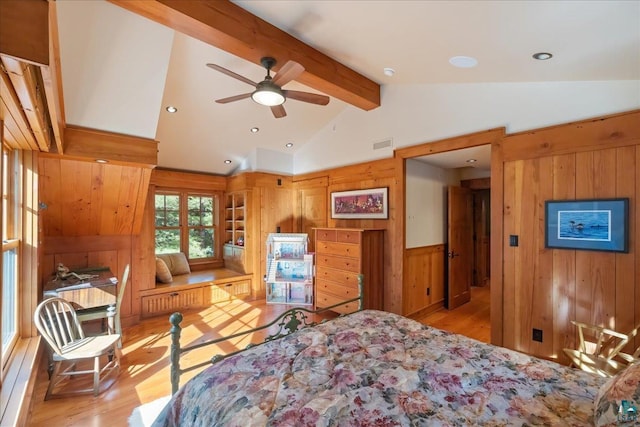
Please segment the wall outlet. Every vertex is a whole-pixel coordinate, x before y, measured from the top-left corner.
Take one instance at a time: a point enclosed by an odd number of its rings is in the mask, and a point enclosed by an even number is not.
[[[543,331],[539,329],[533,328],[532,333],[532,340],[535,341],[539,342],[543,342]]]

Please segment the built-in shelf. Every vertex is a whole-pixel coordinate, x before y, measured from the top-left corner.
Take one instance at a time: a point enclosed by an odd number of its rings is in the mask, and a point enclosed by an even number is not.
[[[245,195],[242,191],[237,193],[227,193],[225,201],[225,239],[224,241],[225,245],[232,245],[239,248],[243,248],[246,243],[244,233],[245,203]]]

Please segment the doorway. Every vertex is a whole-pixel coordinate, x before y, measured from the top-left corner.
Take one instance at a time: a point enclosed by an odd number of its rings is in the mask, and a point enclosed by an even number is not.
[[[490,175],[491,145],[487,143],[461,148],[459,144],[452,144],[448,147],[439,143],[425,145],[442,145],[442,151],[434,152],[433,148],[429,147],[430,154],[405,157],[405,201],[406,228],[405,253],[414,254],[419,246],[433,247],[439,244],[443,247],[443,268],[439,271],[442,276],[443,293],[440,301],[431,301],[432,306],[425,310],[421,310],[421,315],[443,307],[448,308],[465,304],[470,297],[469,287],[474,286],[490,286]],[[470,195],[471,213],[467,220],[470,231],[465,231],[464,245],[452,239],[449,233],[449,218],[448,193],[451,186],[463,189]],[[441,230],[435,236],[431,235],[431,240],[419,241],[420,231],[416,225],[433,230]],[[418,184],[419,188],[416,192],[416,175],[420,175],[425,184]],[[458,262],[462,258],[460,250],[469,258],[471,262],[463,263]],[[404,287],[411,281],[416,281],[415,276],[405,278]],[[423,207],[415,205],[415,198],[423,200]],[[424,164],[425,172],[419,172],[420,165],[416,162]],[[421,222],[416,215],[423,215],[426,219]],[[451,280],[461,280],[462,284],[458,286]],[[454,266],[462,264],[462,272]],[[456,303],[451,305],[449,296]],[[451,150],[450,147],[457,145],[457,149]],[[423,194],[430,191],[430,195]],[[429,280],[433,281],[433,275]]]

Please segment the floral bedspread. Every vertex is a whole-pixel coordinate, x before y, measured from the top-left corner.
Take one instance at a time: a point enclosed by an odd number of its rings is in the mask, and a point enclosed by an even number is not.
[[[426,326],[398,315],[378,311],[366,310],[297,332],[282,339],[256,347],[211,366],[185,384],[162,411],[154,426],[354,426],[529,426],[533,425],[572,426],[593,425],[594,400],[599,387],[605,380],[567,367]]]

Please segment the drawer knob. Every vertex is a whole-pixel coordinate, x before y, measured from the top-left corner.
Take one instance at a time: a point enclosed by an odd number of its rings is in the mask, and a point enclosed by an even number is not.
[[[174,292],[170,294],[169,295],[169,296],[174,297],[179,295],[179,294],[178,292]]]

